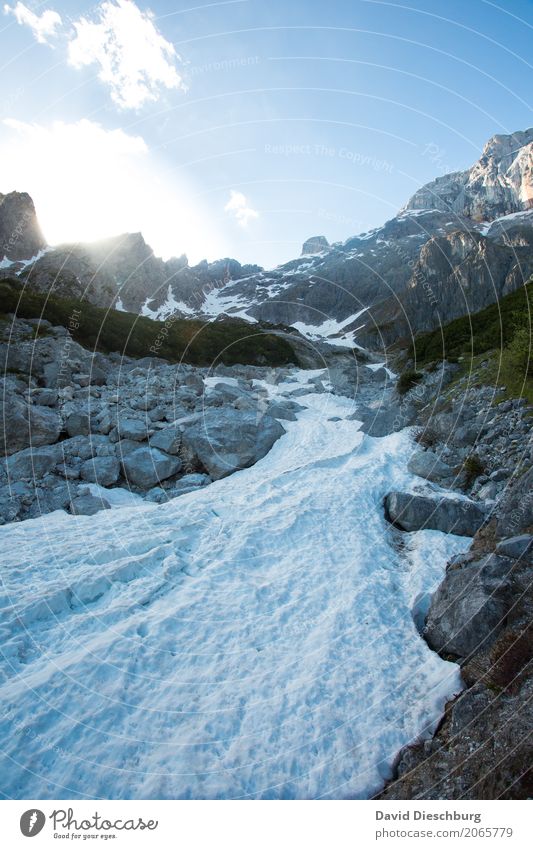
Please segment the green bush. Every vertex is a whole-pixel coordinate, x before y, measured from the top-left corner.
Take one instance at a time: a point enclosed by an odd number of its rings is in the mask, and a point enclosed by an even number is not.
[[[485,468],[478,455],[474,453],[467,456],[463,464],[463,470],[466,479],[465,482],[467,487],[471,486],[477,478],[485,473]]]
[[[503,357],[504,365],[517,372],[520,377],[528,376],[533,378],[533,353],[531,341],[531,334],[528,327],[523,326],[517,328],[510,342],[504,351]]]
[[[403,395],[417,384],[423,377],[423,373],[410,369],[406,369],[400,376],[397,383],[397,389],[400,394]]]

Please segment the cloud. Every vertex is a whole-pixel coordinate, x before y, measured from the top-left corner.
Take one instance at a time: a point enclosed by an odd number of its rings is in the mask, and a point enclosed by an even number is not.
[[[7,4],[4,5],[4,13],[14,15],[18,24],[27,25],[32,31],[36,39],[40,43],[49,43],[49,39],[57,35],[56,31],[62,24],[62,20],[60,16],[57,12],[50,10],[46,10],[40,15],[36,14],[28,9],[23,3],[19,2],[13,8]]]
[[[227,212],[233,215],[240,226],[246,228],[249,222],[259,217],[259,213],[248,205],[248,201],[243,193],[231,189],[230,194],[230,199],[223,209]]]
[[[73,23],[77,34],[69,41],[68,54],[69,64],[77,69],[94,64],[99,66],[99,79],[110,87],[112,100],[121,108],[139,108],[146,102],[158,100],[161,88],[173,89],[184,88],[182,80],[176,69],[176,63],[179,58],[172,44],[165,39],[155,27],[152,12],[142,12],[132,0],[113,0],[101,3],[93,20],[83,17]]]
[[[14,190],[26,191],[32,196],[43,231],[50,244],[94,240],[127,232],[141,232],[156,254],[166,257],[186,252],[193,263],[207,256],[212,259],[224,254],[225,246],[210,213],[195,196],[195,188],[182,176],[174,177],[151,151],[143,138],[120,129],[107,129],[98,123],[85,119],[70,123],[59,121],[44,125],[7,119],[0,123],[0,187],[4,193]]]

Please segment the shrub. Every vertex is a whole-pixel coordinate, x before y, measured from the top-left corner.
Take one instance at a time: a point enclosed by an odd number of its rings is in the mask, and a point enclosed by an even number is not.
[[[399,394],[403,395],[415,386],[423,377],[423,373],[410,369],[406,369],[400,376],[397,383],[397,389]]]
[[[477,453],[469,454],[464,461],[462,469],[465,474],[465,482],[467,487],[471,486],[477,478],[485,473],[485,468]]]
[[[417,429],[414,435],[415,441],[423,447],[426,448],[432,448],[440,442],[440,438],[437,432],[433,429],[429,427]]]
[[[529,328],[525,326],[522,326],[517,328],[513,337],[504,352],[503,357],[504,364],[517,371],[519,377],[533,376],[533,353]]]

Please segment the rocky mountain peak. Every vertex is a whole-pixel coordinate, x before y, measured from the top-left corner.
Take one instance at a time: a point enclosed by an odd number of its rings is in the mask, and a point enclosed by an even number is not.
[[[456,172],[443,176],[424,186],[415,193],[406,205],[405,210],[437,209],[477,221],[492,221],[500,217],[533,208],[533,128],[507,135],[496,134],[487,143],[479,160],[469,169],[463,172]]]
[[[330,247],[328,240],[323,235],[311,237],[304,242],[302,249],[302,256],[311,254],[320,253]]]
[[[33,201],[29,194],[15,191],[7,194],[0,194],[0,261],[5,259],[14,261],[31,258],[37,254],[47,245],[39,226]]]

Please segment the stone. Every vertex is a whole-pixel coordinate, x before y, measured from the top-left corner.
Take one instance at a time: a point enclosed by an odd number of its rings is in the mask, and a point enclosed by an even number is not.
[[[120,465],[115,456],[99,456],[85,461],[82,465],[80,473],[82,479],[87,481],[96,483],[102,486],[109,486],[117,482],[120,475]]]
[[[252,465],[266,455],[273,445],[286,432],[281,424],[270,416],[264,416],[258,420],[254,413],[234,410],[233,408],[221,409],[208,408],[204,413],[192,416],[182,422],[182,455],[187,465],[197,463],[215,480]]]
[[[141,489],[150,489],[166,479],[178,473],[182,467],[181,459],[166,454],[159,450],[144,445],[122,458],[123,473],[127,482]]]
[[[90,419],[87,413],[80,412],[72,412],[65,421],[65,427],[69,437],[82,436],[87,436],[90,432]]]
[[[505,624],[505,618],[512,602],[510,589],[512,561],[495,555],[491,555],[456,569],[448,570],[443,581],[432,598],[427,617],[424,634],[428,643],[435,651],[466,658],[479,649],[488,641],[492,642]]]
[[[199,489],[207,485],[212,482],[210,477],[208,475],[197,473],[191,473],[184,476],[172,486],[172,488],[168,490],[168,497],[173,498]]]
[[[60,445],[53,445],[25,449],[10,456],[4,463],[4,467],[8,475],[10,480],[37,480],[41,478],[54,467],[61,459],[61,452]]]
[[[178,455],[181,444],[181,432],[178,426],[171,426],[161,429],[150,438],[150,446],[161,450],[168,454]]]
[[[34,389],[31,395],[32,401],[36,404],[43,406],[52,407],[56,405],[58,400],[58,392],[54,389],[42,388]]]
[[[453,477],[453,471],[451,467],[445,463],[431,450],[425,451],[416,451],[410,458],[408,462],[408,469],[411,473],[431,481],[442,481]]]
[[[530,562],[533,560],[533,535],[527,534],[523,534],[514,537],[502,540],[496,545],[496,553],[508,557],[515,559],[521,559]]]
[[[474,536],[485,521],[485,512],[479,504],[469,500],[444,497],[413,494],[400,492],[390,492],[385,499],[385,507],[388,519],[404,531],[416,531],[422,529],[430,529],[467,536]]]
[[[120,439],[129,439],[140,442],[146,440],[148,436],[146,423],[140,420],[134,419],[122,419],[118,421],[117,431]]]
[[[74,515],[93,515],[104,509],[110,509],[111,506],[107,500],[99,496],[98,496],[88,494],[79,496],[73,499],[70,504],[70,512]]]

